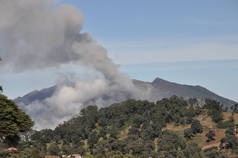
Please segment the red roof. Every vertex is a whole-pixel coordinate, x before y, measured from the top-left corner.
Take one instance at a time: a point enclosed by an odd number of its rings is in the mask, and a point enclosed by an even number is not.
[[[17,148],[13,147],[10,147],[6,149],[9,151],[17,151]]]

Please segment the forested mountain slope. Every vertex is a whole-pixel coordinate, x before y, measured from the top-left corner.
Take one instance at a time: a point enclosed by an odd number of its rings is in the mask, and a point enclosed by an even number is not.
[[[109,157],[132,158],[156,158],[160,157],[165,158],[172,158],[176,157],[187,158],[223,158],[235,156],[237,154],[238,144],[237,132],[238,130],[238,106],[233,113],[223,113],[222,104],[212,100],[208,100],[201,106],[195,106],[196,100],[191,102],[175,96],[168,99],[163,99],[155,103],[143,101],[130,100],[99,109],[95,106],[89,106],[81,110],[80,114],[72,119],[61,124],[53,130],[47,129],[35,132],[31,137],[31,143],[37,150],[41,149],[42,154],[52,154],[57,155],[64,154],[79,153],[88,158],[105,158]],[[52,147],[55,151],[50,151]]]

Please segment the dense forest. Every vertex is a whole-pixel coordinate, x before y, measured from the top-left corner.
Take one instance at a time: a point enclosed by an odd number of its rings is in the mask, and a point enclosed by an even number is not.
[[[206,100],[203,105],[198,104],[197,99],[185,99],[174,96],[168,99],[163,99],[155,103],[146,101],[134,100],[129,100],[100,109],[96,106],[89,106],[81,110],[77,116],[57,126],[54,130],[50,129],[46,129],[39,131],[32,130],[33,123],[29,117],[24,112],[17,108],[14,102],[8,99],[4,95],[0,94],[0,122],[0,134],[1,148],[13,146],[17,147],[18,151],[5,151],[0,149],[0,158],[42,158],[46,155],[58,155],[58,156],[76,153],[80,153],[85,158],[224,158],[234,156],[238,154],[237,121],[235,117],[238,110],[238,105],[234,106],[233,112],[230,112],[229,119],[224,118],[224,108],[220,103],[212,100]],[[213,146],[204,148],[202,143],[197,140],[204,137],[206,138],[205,144],[211,144],[214,142],[219,142],[219,146]],[[199,117],[204,116],[211,119],[211,123],[216,126],[211,127],[205,125]],[[221,139],[218,140],[216,136],[220,131],[224,131]]]

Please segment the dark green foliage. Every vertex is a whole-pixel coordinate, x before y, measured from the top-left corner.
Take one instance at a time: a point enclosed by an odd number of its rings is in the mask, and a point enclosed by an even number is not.
[[[234,122],[230,120],[226,120],[228,121],[221,121],[217,123],[217,127],[220,128],[225,129],[231,127],[235,126],[234,125]]]
[[[184,131],[184,137],[190,139],[194,136],[193,130],[190,128],[186,129]]]
[[[141,128],[139,127],[144,123],[146,123],[146,119],[141,115],[135,115],[132,119],[132,123],[133,127],[137,128]]]
[[[223,120],[222,112],[223,110],[223,105],[218,102],[214,100],[210,100],[208,99],[207,98],[206,103],[204,106],[205,109],[208,109],[208,113],[212,118],[213,121],[217,123]]]
[[[18,135],[18,133],[22,132],[26,132],[31,129],[31,128],[33,125],[33,123],[29,116],[26,113],[19,109],[13,101],[8,99],[7,97],[1,94],[0,95],[0,138],[10,145],[17,145],[17,140],[19,140]]]
[[[21,151],[0,151],[0,157],[3,158],[44,158],[45,156],[44,154],[37,149],[32,147],[30,148],[26,148],[20,152]]]
[[[227,156],[223,153],[218,151],[218,149],[216,148],[211,148],[207,150],[206,149],[205,154],[206,158],[228,158],[228,156]]]
[[[117,104],[115,104],[107,108],[101,108],[99,111],[96,106],[90,106],[82,110],[79,116],[70,120],[60,125],[54,130],[53,134],[49,130],[37,132],[33,135],[33,140],[37,140],[37,138],[44,137],[40,141],[46,143],[52,140],[57,141],[62,140],[66,143],[72,143],[74,144],[83,140],[88,139],[89,144],[93,144],[97,142],[101,137],[105,138],[109,135],[110,137],[117,138],[118,132],[126,126],[130,124],[131,125],[130,132],[132,135],[136,135],[144,139],[150,140],[160,136],[162,127],[165,127],[166,123],[174,122],[184,124],[191,122],[192,118],[197,115],[196,109],[188,106],[186,101],[177,97],[173,97],[169,99],[164,99],[160,101],[155,104],[147,101],[140,101],[130,100]]]
[[[4,139],[4,143],[8,144],[8,146],[17,146],[19,141],[20,141],[20,137],[17,135],[8,135],[10,136],[6,136]]]
[[[231,149],[237,149],[238,145],[238,138],[233,134],[235,134],[234,132],[234,128],[228,128],[225,133],[226,133],[226,136],[225,137],[221,139],[221,146],[222,148]]]
[[[44,158],[45,156],[41,151],[34,147],[30,147],[32,148],[26,148],[22,151],[20,155],[22,155],[18,158]]]
[[[209,130],[209,131],[206,135],[207,139],[207,143],[208,142],[215,140],[214,136],[215,137],[216,136],[215,131],[211,130]]]
[[[228,128],[225,132],[226,135],[235,135],[235,132],[233,127],[229,127],[231,128]]]
[[[88,143],[90,146],[94,146],[92,145],[97,144],[99,137],[98,133],[96,131],[92,131],[89,135],[88,139]]]
[[[0,151],[0,157],[3,158],[20,158],[19,155],[20,157],[19,152],[14,152],[4,151]]]
[[[55,155],[79,153],[83,155],[86,154],[91,158],[95,157],[98,158],[214,158],[225,158],[225,156],[216,150],[209,150],[204,153],[198,145],[189,140],[196,134],[203,132],[203,128],[199,121],[193,119],[203,111],[197,106],[198,102],[196,99],[190,99],[186,101],[182,98],[174,96],[168,99],[163,99],[155,103],[144,101],[129,100],[118,104],[114,104],[109,107],[98,109],[97,106],[89,106],[81,110],[80,114],[76,117],[60,125],[53,130],[47,129],[32,132],[30,141],[22,142],[19,146],[19,151],[13,152],[0,151],[0,157],[5,158],[42,158],[46,155]],[[4,140],[4,142],[11,146],[16,146],[20,140],[19,133],[26,132],[31,129],[33,123],[29,117],[22,110],[18,109],[14,102],[8,99],[4,96],[0,94],[0,141]],[[207,100],[204,108],[208,109],[208,113],[215,122],[221,122],[222,118],[222,105],[214,101]],[[226,136],[221,141],[222,147],[235,150],[238,145],[238,141],[234,134],[234,130],[230,129],[226,131]],[[177,125],[182,125],[191,124],[191,128],[184,130],[184,138],[174,132],[166,130],[162,130],[168,123],[174,123]],[[215,133],[210,130],[207,134],[208,140],[213,140]],[[0,92],[2,92],[2,88],[0,85]]]
[[[51,143],[53,144],[50,144],[47,150],[48,152],[48,154],[53,155],[59,155],[60,150],[59,146],[55,143]]]
[[[40,143],[45,143],[49,142],[54,138],[54,134],[52,130],[50,129],[44,129],[40,131],[35,131],[31,136],[31,138],[33,141],[36,140]]]
[[[170,131],[164,131],[162,137],[158,144],[159,148],[158,146],[159,157],[165,157],[165,158],[169,157],[174,158],[174,157],[183,158],[185,157],[190,158],[190,157],[197,158],[204,158],[203,155],[202,151],[198,146],[197,144],[190,142],[186,142],[183,138],[179,136],[175,133]]]
[[[72,153],[72,147],[70,145],[66,144],[64,144],[63,146],[62,144],[61,150],[63,154],[68,155]]]
[[[143,124],[142,128],[141,126],[140,134],[141,138],[145,139],[146,140],[153,140],[155,138],[159,137],[161,134],[161,128],[160,126],[153,123],[154,122],[150,122],[146,124]]]
[[[135,137],[136,135],[136,138],[140,137],[140,132],[142,131],[138,128],[131,127],[129,130],[129,131],[128,135],[132,137]]]
[[[188,158],[205,158],[203,152],[195,143],[189,142],[191,140],[183,138],[192,138],[194,135],[203,131],[203,127],[198,120],[194,120],[194,117],[201,113],[202,109],[197,106],[189,106],[187,101],[176,96],[153,103],[146,101],[142,101],[130,100],[99,109],[95,106],[89,106],[83,109],[78,116],[60,125],[54,130],[47,129],[33,133],[31,137],[33,142],[34,147],[43,152],[57,155],[59,152],[64,154],[73,153],[79,153],[84,154],[89,153],[98,158],[117,157],[126,157],[146,158],[150,157],[155,158],[161,157],[172,158],[176,157],[181,158],[187,157]],[[173,131],[162,130],[166,125],[168,123],[173,123],[179,125],[191,124],[191,128],[184,130],[184,137],[182,137]]]
[[[186,145],[186,147],[183,152],[184,153],[184,157],[189,158],[204,158],[203,152],[202,152],[201,148],[199,148],[197,144],[192,142],[188,142]]]
[[[233,111],[234,113],[238,113],[238,104],[235,104],[233,107]]]
[[[178,136],[176,133],[169,131],[164,131],[162,135],[162,139],[159,141],[158,146],[158,150],[161,151],[172,151],[170,152],[175,151],[185,149],[186,145],[185,142],[186,142],[183,138]]]
[[[135,140],[131,142],[125,147],[125,151],[130,151],[131,154],[136,155],[138,156],[143,154],[144,153],[150,154],[148,153],[150,152],[154,149],[153,148],[150,143],[145,142],[143,139],[138,139],[136,140]]]
[[[191,124],[191,129],[193,133],[193,134],[202,133],[203,132],[203,128],[199,120],[193,120]]]
[[[194,106],[198,104],[198,100],[195,98],[190,98],[189,100],[188,98],[188,103],[190,106]]]
[[[221,139],[221,145],[223,148],[230,149],[237,149],[238,144],[238,140],[236,136],[232,135],[226,135],[225,137]]]

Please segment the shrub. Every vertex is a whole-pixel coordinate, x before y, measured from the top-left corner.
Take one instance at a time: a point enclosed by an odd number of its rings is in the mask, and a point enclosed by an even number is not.
[[[233,127],[234,126],[234,122],[230,120],[226,121],[221,121],[217,123],[217,127],[223,129],[230,128],[228,127]]]
[[[207,140],[207,142],[209,142],[213,140],[216,140],[214,139],[215,135],[215,132],[212,130],[211,130],[206,134]]]
[[[193,120],[191,126],[191,127],[193,134],[200,133],[204,132],[203,131],[203,128],[199,120]]]
[[[187,138],[191,139],[194,135],[193,134],[193,130],[190,128],[186,129],[184,131],[184,137]]]

